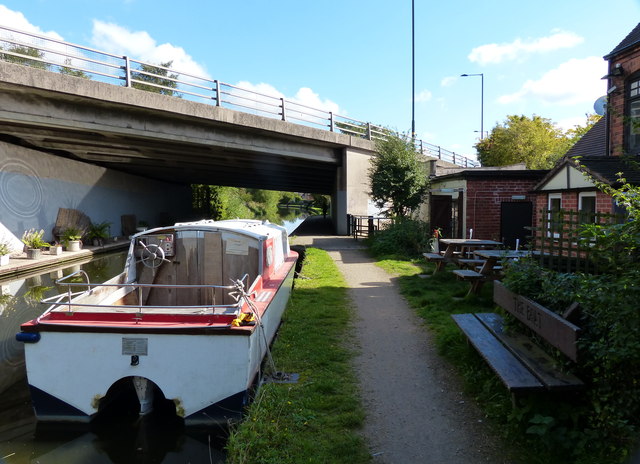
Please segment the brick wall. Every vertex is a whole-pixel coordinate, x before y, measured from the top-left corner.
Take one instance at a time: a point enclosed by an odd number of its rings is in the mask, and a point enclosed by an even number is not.
[[[536,224],[536,195],[528,193],[536,184],[538,180],[498,179],[479,180],[471,179],[467,181],[466,202],[466,236],[468,236],[469,229],[473,229],[473,238],[501,240],[500,234],[501,206],[502,202],[532,202],[534,207],[532,224]],[[515,200],[511,198],[516,195],[525,196],[525,200]]]
[[[609,129],[610,143],[609,154],[615,156],[619,156],[624,153],[624,125],[623,116],[625,112],[625,83],[628,78],[640,70],[640,47],[615,56],[615,59],[609,62],[609,74],[612,72],[616,64],[620,64],[623,70],[623,76],[615,76],[610,78],[609,88],[615,86],[616,90],[608,95],[607,110],[609,117]]]

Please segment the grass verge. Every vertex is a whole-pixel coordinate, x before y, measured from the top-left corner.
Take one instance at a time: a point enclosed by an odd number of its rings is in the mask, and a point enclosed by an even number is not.
[[[250,463],[321,463],[348,462],[354,464],[369,462],[370,458],[366,445],[357,430],[363,425],[364,413],[351,361],[354,353],[345,343],[349,337],[352,312],[344,279],[327,253],[318,249],[308,248],[302,279],[298,278],[273,350],[274,361],[279,371],[301,374],[298,384],[267,384],[261,387],[244,421],[231,431],[227,446],[229,463],[237,464]]]

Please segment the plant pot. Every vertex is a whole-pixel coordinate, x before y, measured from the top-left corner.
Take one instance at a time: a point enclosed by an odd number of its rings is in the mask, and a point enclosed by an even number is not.
[[[82,243],[78,240],[69,240],[66,247],[67,249],[67,251],[74,252],[80,251],[80,243]]]
[[[9,265],[10,255],[7,254],[5,255],[0,255],[0,266]]]
[[[27,256],[27,259],[39,259],[41,256],[41,249],[33,248],[28,248],[26,252]]]
[[[61,255],[63,251],[62,247],[60,246],[53,246],[49,248],[49,254],[52,255]]]

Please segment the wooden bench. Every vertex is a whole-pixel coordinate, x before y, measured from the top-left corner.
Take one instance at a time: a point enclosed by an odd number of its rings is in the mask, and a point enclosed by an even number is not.
[[[466,268],[471,269],[475,268],[476,266],[480,266],[484,264],[485,260],[479,259],[458,259],[457,261],[458,265],[462,268]]]
[[[433,262],[436,266],[434,270],[434,274],[444,269],[446,265],[448,260],[441,254],[437,253],[423,253],[423,255],[428,262]]]
[[[494,313],[479,313],[475,314],[453,314],[452,318],[468,339],[506,386],[512,394],[523,393],[576,390],[583,387],[583,382],[572,374],[565,373],[557,369],[555,361],[528,337],[512,330],[508,331],[504,329],[502,316]],[[570,321],[533,301],[509,291],[501,282],[497,281],[494,284],[494,301],[506,311],[544,340],[574,362],[578,361],[577,342],[581,330]]]

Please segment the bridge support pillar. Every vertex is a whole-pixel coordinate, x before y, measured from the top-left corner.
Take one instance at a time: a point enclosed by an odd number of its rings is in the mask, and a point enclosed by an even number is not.
[[[334,204],[336,231],[337,235],[348,235],[348,231],[347,214],[356,215],[369,215],[369,197],[370,185],[368,175],[370,160],[374,153],[370,151],[351,148],[345,148],[343,152],[342,166],[337,170],[336,190],[333,196]]]

